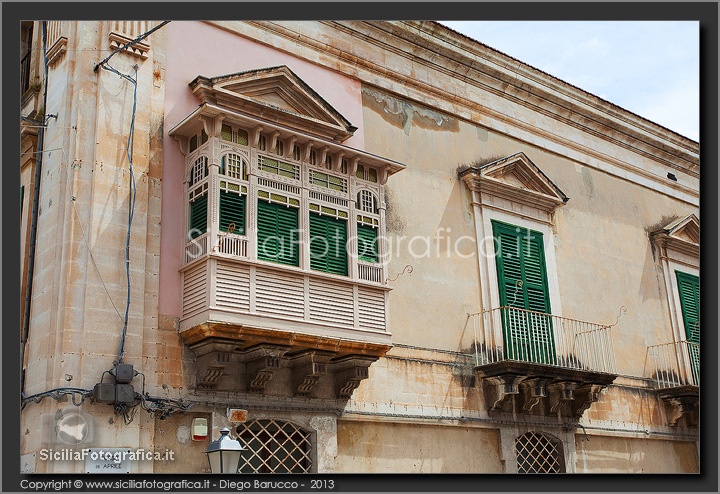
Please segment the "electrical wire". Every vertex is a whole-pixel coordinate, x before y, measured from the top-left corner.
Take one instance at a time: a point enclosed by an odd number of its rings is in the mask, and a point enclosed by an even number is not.
[[[135,179],[132,159],[134,143],[134,132],[137,104],[137,70],[140,68],[135,64],[135,78],[122,73],[107,63],[110,56],[97,66],[114,73],[133,84],[133,102],[130,127],[127,143],[127,154],[129,166],[130,193],[131,193],[128,216],[128,226],[126,238],[125,260],[126,266],[127,288],[127,299],[120,345],[118,352],[117,362],[119,365],[122,361],[129,317],[129,312],[131,300],[130,253],[130,248],[131,230],[136,200],[137,187]]]
[[[86,235],[81,222],[75,203],[75,198],[74,196],[71,198],[72,202],[74,211],[79,223],[82,235],[89,253],[90,257],[103,287],[113,307],[121,320],[123,320],[123,317],[120,313],[112,298],[104,281],[100,272],[97,264],[95,260]]]

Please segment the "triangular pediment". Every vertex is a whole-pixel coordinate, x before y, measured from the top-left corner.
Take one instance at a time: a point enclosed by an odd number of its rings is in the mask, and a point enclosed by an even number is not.
[[[352,136],[356,128],[340,113],[291,70],[286,66],[279,66],[214,77],[199,76],[189,84],[194,93],[199,97],[202,103],[208,103],[244,113],[256,118],[276,122],[299,131],[316,135],[323,138],[341,142]]]
[[[524,153],[520,152],[513,155],[483,163],[477,163],[460,173],[461,178],[466,182],[471,189],[479,191],[484,194],[496,195],[514,202],[531,205],[549,211],[567,202],[568,198]]]
[[[695,214],[691,214],[682,218],[675,220],[664,227],[660,230],[667,235],[675,239],[696,244],[699,244],[700,239],[699,232],[699,220]]]

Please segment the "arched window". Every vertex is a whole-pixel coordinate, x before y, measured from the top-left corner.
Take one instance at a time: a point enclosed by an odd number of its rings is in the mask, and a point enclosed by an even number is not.
[[[231,153],[224,156],[221,161],[220,174],[225,175],[229,177],[243,180],[247,180],[247,163],[239,155]]]
[[[549,434],[530,431],[518,437],[515,442],[515,448],[517,459],[518,473],[565,473],[564,456],[562,442],[557,438]]]
[[[207,176],[208,172],[208,166],[207,164],[208,160],[206,156],[201,156],[196,159],[191,168],[189,178],[189,186],[194,185]]]
[[[359,210],[369,213],[374,214],[378,214],[377,200],[374,194],[370,191],[365,189],[358,192],[357,197],[357,206]]]
[[[238,426],[236,430],[238,438],[243,448],[240,469],[240,473],[305,473],[310,472],[312,462],[311,458],[312,448],[310,439],[311,433],[306,431],[292,423],[272,419],[270,420],[254,420]]]

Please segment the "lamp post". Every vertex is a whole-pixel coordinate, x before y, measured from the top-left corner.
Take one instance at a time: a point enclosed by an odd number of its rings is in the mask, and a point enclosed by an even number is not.
[[[220,430],[221,436],[216,440],[211,442],[206,452],[212,473],[237,473],[241,456],[242,447],[239,441],[232,439],[229,435],[230,431],[227,427]]]

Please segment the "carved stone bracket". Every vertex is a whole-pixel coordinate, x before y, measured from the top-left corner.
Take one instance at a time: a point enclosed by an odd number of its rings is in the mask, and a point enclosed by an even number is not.
[[[327,374],[327,364],[334,355],[332,352],[328,352],[312,350],[307,350],[291,358],[291,362],[293,379],[293,386],[296,395],[309,396],[316,387],[319,379],[323,376]]]
[[[272,378],[274,373],[280,369],[281,365],[281,358],[291,347],[275,345],[264,345],[260,344],[253,347],[243,352],[243,359],[246,363],[245,365],[247,389],[251,391],[260,392],[265,391],[266,385]]]
[[[190,347],[191,352],[196,356],[196,369],[197,385],[198,389],[203,389],[210,390],[215,389],[218,381],[223,375],[226,369],[232,362],[232,351],[237,346],[237,342],[231,341],[216,340],[211,342],[208,341],[199,343]]]
[[[485,397],[489,405],[488,413],[507,412],[512,412],[515,400],[515,396],[519,395],[519,384],[526,376],[512,374],[506,374],[488,378],[485,385]]]
[[[334,362],[335,378],[335,389],[337,397],[346,399],[350,398],[353,392],[359,385],[363,379],[367,379],[369,375],[368,368],[376,359],[372,357],[356,356],[346,356]]]
[[[542,364],[513,361],[502,361],[476,367],[475,372],[478,382],[483,384],[486,406],[489,414],[526,414],[544,416],[558,416],[574,420],[579,419],[592,403],[598,400],[600,391],[613,381],[617,375],[575,369],[571,369]]]
[[[658,395],[665,403],[668,414],[668,422],[670,426],[677,427],[683,423],[682,419],[685,418],[684,423],[688,426],[697,426],[699,419],[698,414],[696,410],[699,404],[699,386],[688,385],[658,390]]]

